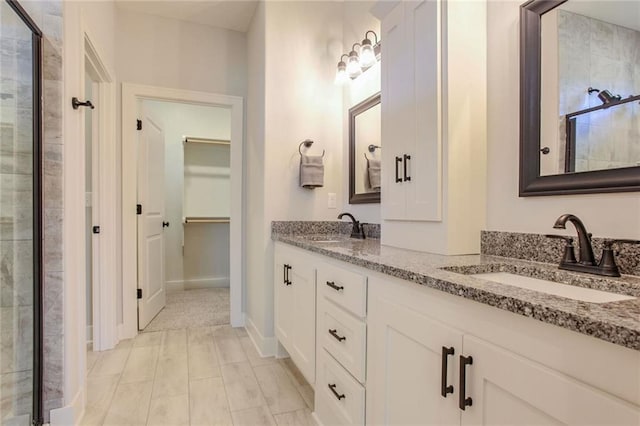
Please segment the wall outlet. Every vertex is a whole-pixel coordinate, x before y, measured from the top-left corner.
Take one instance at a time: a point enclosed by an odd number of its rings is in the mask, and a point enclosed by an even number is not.
[[[328,193],[328,208],[331,209],[336,209],[337,207],[337,200],[336,193]]]

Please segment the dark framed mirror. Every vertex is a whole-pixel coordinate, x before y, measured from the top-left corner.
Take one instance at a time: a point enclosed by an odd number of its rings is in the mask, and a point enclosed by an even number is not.
[[[349,204],[380,203],[381,185],[381,95],[377,93],[351,108],[349,113]]]
[[[533,196],[640,191],[640,83],[635,76],[640,75],[640,23],[637,19],[640,8],[637,2],[609,0],[604,8],[601,1],[561,0],[532,0],[521,5],[520,22],[520,196]]]

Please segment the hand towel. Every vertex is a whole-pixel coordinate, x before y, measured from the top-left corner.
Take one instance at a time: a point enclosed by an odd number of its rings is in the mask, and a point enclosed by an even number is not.
[[[311,189],[319,187],[323,187],[324,171],[323,156],[313,156],[302,154],[300,162],[300,186],[306,188]]]
[[[369,185],[372,190],[376,191],[380,191],[381,187],[381,161],[376,159],[371,159],[367,158],[367,168],[369,180]]]

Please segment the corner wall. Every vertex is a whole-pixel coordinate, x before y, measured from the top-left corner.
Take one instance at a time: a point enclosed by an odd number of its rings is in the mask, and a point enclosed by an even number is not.
[[[640,239],[640,195],[636,193],[604,194],[518,198],[519,160],[519,1],[489,1],[488,7],[488,154],[487,229],[497,231],[549,233],[556,218],[565,212],[578,215],[594,235],[603,237]]]

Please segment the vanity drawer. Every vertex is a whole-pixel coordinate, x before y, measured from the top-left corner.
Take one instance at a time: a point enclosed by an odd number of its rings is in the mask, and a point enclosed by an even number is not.
[[[316,402],[315,407],[318,418],[325,425],[364,425],[365,411],[365,388],[358,382],[323,349],[319,353],[320,358],[318,366],[318,371],[315,390],[316,394]]]
[[[345,269],[328,264],[323,264],[318,267],[317,275],[318,279],[317,284],[319,291],[319,296],[323,296],[343,307],[349,311],[362,318],[366,317],[366,295],[367,277]]]
[[[320,344],[347,370],[360,382],[365,382],[366,324],[343,310],[327,299],[321,297],[319,307],[318,329],[317,332],[320,337]]]

